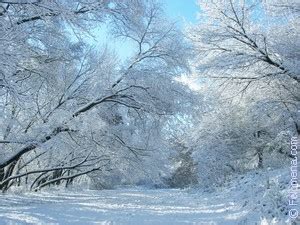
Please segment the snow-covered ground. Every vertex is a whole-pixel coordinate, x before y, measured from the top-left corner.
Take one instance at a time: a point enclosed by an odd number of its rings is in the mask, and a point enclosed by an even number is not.
[[[215,196],[200,196],[196,193],[189,193],[185,191],[175,190],[152,190],[130,189],[122,189],[118,190],[92,191],[87,191],[83,193],[66,192],[57,194],[44,193],[36,194],[28,194],[20,196],[12,195],[1,196],[0,220],[2,224],[27,223],[40,224],[47,223],[72,224],[134,224],[138,225],[145,224],[161,224],[165,225],[188,224],[226,224],[234,224],[233,221],[247,213],[238,203],[224,201],[223,197],[219,195]]]
[[[266,183],[266,173],[258,174],[254,172],[244,176],[237,177],[235,181],[227,187],[214,192],[208,192],[192,189],[185,190],[165,189],[125,188],[113,190],[91,191],[53,191],[34,193],[12,194],[5,194],[0,196],[0,224],[72,224],[139,225],[185,225],[189,224],[198,225],[209,225],[218,224],[222,225],[233,224],[241,225],[270,224],[290,224],[287,220],[286,210],[282,204],[286,199],[279,199],[276,193],[280,193],[280,190],[273,192],[274,185],[279,186],[288,179],[283,179],[271,180],[269,184],[271,192],[266,190],[263,184]],[[281,217],[281,221],[274,223],[267,222],[263,219],[264,215],[270,218],[273,215]],[[268,175],[272,179],[278,175],[281,171],[275,171]]]

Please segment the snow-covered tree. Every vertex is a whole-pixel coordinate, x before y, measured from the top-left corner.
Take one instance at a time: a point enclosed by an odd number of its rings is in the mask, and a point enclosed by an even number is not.
[[[174,114],[182,108],[177,103],[189,95],[187,89],[174,80],[175,76],[187,70],[187,60],[189,56],[186,50],[186,44],[174,25],[166,21],[158,4],[153,1],[58,1],[1,1],[0,6],[1,59],[0,80],[1,140],[0,187],[4,191],[15,185],[25,185],[35,190],[54,184],[70,184],[79,177],[99,170],[106,174],[110,171],[125,171],[136,166],[143,156],[151,154],[163,140],[161,137],[154,139],[150,136],[162,129],[158,121]],[[122,63],[106,46],[96,52],[85,41],[85,35],[92,35],[92,29],[102,24],[109,24],[114,37],[129,40],[136,47],[133,55]]]
[[[274,1],[204,0],[197,2],[200,8],[198,24],[188,27],[188,36],[194,44],[195,50],[195,59],[193,63],[195,70],[193,77],[197,82],[199,92],[206,97],[207,107],[199,117],[199,121],[193,132],[194,142],[197,147],[200,172],[208,168],[208,173],[200,173],[200,182],[204,179],[206,184],[221,183],[231,174],[255,167],[276,167],[287,162],[289,155],[287,151],[283,146],[288,146],[286,135],[299,134],[299,60],[299,19],[299,4],[295,1]],[[282,141],[280,148],[274,147],[278,140]]]
[[[242,94],[253,86],[259,89],[269,89],[273,96],[265,96],[276,102],[283,108],[290,112],[290,116],[294,121],[294,130],[299,133],[299,118],[297,118],[297,108],[299,108],[299,54],[296,49],[299,49],[299,21],[294,18],[299,16],[298,4],[294,4],[293,1],[286,3],[281,3],[284,1],[241,1],[229,0],[209,1],[199,1],[199,5],[201,9],[199,24],[190,29],[189,36],[195,45],[197,57],[196,62],[197,71],[200,77],[208,77],[217,81],[221,87],[228,87],[232,89],[232,95]]]

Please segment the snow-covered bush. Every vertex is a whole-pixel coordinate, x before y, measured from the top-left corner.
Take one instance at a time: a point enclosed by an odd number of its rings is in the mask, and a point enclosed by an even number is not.
[[[193,149],[189,148],[183,143],[176,141],[173,143],[173,147],[176,151],[175,154],[171,159],[172,163],[171,168],[171,173],[169,177],[165,178],[165,182],[169,187],[174,188],[183,188],[191,186],[195,186],[198,182],[198,171],[197,164],[194,159],[193,156]]]
[[[271,219],[277,218],[288,217],[288,213],[289,209],[288,202],[285,193],[282,193],[282,190],[275,184],[271,184],[269,189],[266,189],[264,194],[263,194],[262,198],[258,203],[258,205],[256,209],[258,211],[266,217],[266,218]]]
[[[264,167],[275,168],[281,168],[283,164],[284,165],[289,165],[291,160],[290,155],[290,140],[292,136],[292,132],[283,131],[278,134],[275,138],[268,143],[266,145],[264,149]]]

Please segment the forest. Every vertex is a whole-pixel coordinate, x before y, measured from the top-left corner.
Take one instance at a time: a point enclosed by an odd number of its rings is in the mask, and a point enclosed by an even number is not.
[[[300,207],[298,177],[299,170],[297,152],[299,147],[300,123],[300,0],[185,0],[41,0],[0,0],[0,193],[0,224],[132,224],[200,224],[294,224],[298,224]],[[195,22],[179,22],[168,15],[166,8],[178,1],[196,5]],[[64,205],[72,209],[58,217],[54,208]],[[74,208],[89,207],[81,209],[80,217]],[[33,205],[25,210],[24,205]]]

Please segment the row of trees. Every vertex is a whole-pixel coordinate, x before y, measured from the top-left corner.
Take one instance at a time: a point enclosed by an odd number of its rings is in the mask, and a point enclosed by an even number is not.
[[[164,125],[165,118],[170,117],[183,109],[191,94],[188,89],[173,80],[174,76],[188,70],[187,63],[189,55],[182,37],[174,25],[166,21],[159,6],[155,2],[139,0],[117,1],[62,1],[58,0],[44,1],[37,0],[13,1],[0,2],[0,111],[0,146],[0,190],[5,191],[12,187],[19,185],[35,190],[54,184],[68,185],[88,174],[91,179],[100,183],[109,176],[128,178],[133,180],[148,172],[150,168],[156,168],[152,177],[158,177],[158,167],[163,170],[164,146],[160,131]],[[125,39],[134,45],[133,56],[123,62],[106,46],[96,52],[83,41],[93,28],[102,25],[111,27],[111,37]],[[144,155],[148,157],[141,167],[140,162]],[[148,170],[139,170],[148,164]],[[136,170],[135,177],[130,170]]]
[[[174,24],[167,21],[159,4],[155,1],[147,0],[52,1],[34,0],[19,1],[7,0],[0,2],[0,190],[5,191],[17,185],[35,190],[52,185],[68,185],[88,177],[98,187],[109,187],[114,184],[127,183],[163,182],[173,187],[182,187],[193,184],[211,185],[221,183],[231,174],[253,168],[282,166],[289,157],[288,146],[289,137],[293,134],[299,134],[299,56],[299,5],[296,0],[288,3],[282,0],[270,1],[201,0],[198,5],[201,9],[199,24],[188,27],[185,34],[181,33]],[[93,29],[100,26],[110,27],[110,38],[131,43],[134,48],[130,57],[120,60],[113,50],[106,45],[96,51],[87,41],[87,36],[93,36]],[[198,90],[191,89],[179,80],[183,76],[195,81]]]

